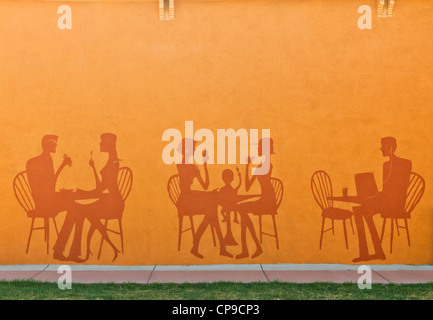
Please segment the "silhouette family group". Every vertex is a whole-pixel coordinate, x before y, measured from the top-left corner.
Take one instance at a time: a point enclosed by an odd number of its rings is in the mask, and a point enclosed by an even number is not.
[[[90,244],[95,231],[99,231],[103,240],[110,245],[114,253],[113,261],[117,258],[120,251],[111,240],[107,232],[107,227],[100,220],[120,219],[124,209],[124,200],[118,186],[119,164],[120,160],[117,155],[116,142],[117,138],[115,134],[105,133],[100,136],[100,151],[108,154],[108,159],[105,165],[99,173],[92,158],[92,151],[89,163],[95,180],[95,189],[87,191],[79,189],[71,190],[60,189],[56,191],[56,182],[64,167],[72,165],[72,160],[64,154],[62,165],[55,171],[52,156],[56,152],[58,137],[54,135],[45,135],[42,139],[42,153],[26,162],[26,171],[16,177],[14,183],[15,196],[26,210],[29,217],[33,219],[27,247],[28,252],[32,231],[34,230],[34,218],[43,218],[48,253],[49,221],[52,217],[55,224],[55,218],[61,211],[66,211],[66,216],[53,248],[53,257],[59,260],[81,262],[88,260],[91,254]],[[82,254],[82,242],[83,224],[86,219],[90,222],[86,242],[87,247],[84,254]],[[68,254],[65,253],[65,248],[73,232],[73,237],[71,246]],[[77,201],[87,199],[88,204],[82,204]],[[30,195],[25,192],[26,187],[30,190]]]
[[[210,182],[207,164],[207,152],[203,151],[203,161],[204,179],[201,173],[199,167],[188,160],[194,155],[196,142],[183,139],[178,149],[182,154],[182,162],[176,165],[178,173],[170,178],[168,184],[169,196],[177,208],[179,220],[179,231],[178,248],[180,251],[181,234],[191,229],[193,238],[192,254],[199,258],[204,258],[199,251],[199,245],[203,234],[209,225],[213,236],[216,232],[221,256],[234,257],[231,253],[227,251],[227,246],[236,245],[231,229],[231,213],[234,212],[234,222],[238,222],[237,213],[240,217],[241,235],[241,243],[242,251],[235,257],[238,259],[250,257],[247,242],[247,231],[251,234],[255,247],[254,251],[251,257],[255,258],[262,254],[263,250],[250,215],[257,215],[261,219],[262,215],[271,215],[274,223],[274,236],[278,244],[278,236],[276,231],[275,216],[282,199],[282,182],[278,179],[272,178],[272,165],[270,157],[274,153],[273,140],[269,138],[262,138],[259,142],[257,155],[265,157],[263,161],[268,161],[269,171],[264,175],[250,175],[250,169],[251,159],[248,159],[245,170],[245,188],[248,193],[255,181],[259,182],[261,190],[260,194],[239,195],[238,192],[242,183],[242,177],[238,167],[236,169],[239,181],[235,187],[231,186],[235,176],[232,170],[226,169],[222,171],[222,180],[225,186],[208,192]],[[221,206],[222,222],[227,222],[227,232],[224,238],[221,229],[218,210]],[[189,217],[191,226],[186,230],[182,230],[182,222],[184,217]],[[197,230],[194,229],[194,221],[193,216],[204,216]],[[270,149],[268,157],[263,155],[262,151],[264,142],[269,143]],[[195,180],[199,183],[203,190],[193,190],[192,185]],[[260,226],[260,239],[263,234]],[[188,145],[192,146],[190,151]]]

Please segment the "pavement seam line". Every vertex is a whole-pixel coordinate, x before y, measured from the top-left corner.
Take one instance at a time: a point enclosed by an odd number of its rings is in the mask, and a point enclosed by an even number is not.
[[[40,274],[47,270],[47,268],[51,265],[47,264],[45,268],[37,273],[29,279],[34,280],[34,278],[38,276]]]
[[[378,272],[373,269],[372,270],[373,272],[382,278],[390,283],[394,283],[393,282],[389,280],[382,275]]]
[[[155,264],[150,274],[146,284],[149,284],[150,281],[154,271],[155,271],[156,267],[156,266]]]
[[[266,273],[263,268],[262,264],[260,264],[261,269],[264,275],[267,280],[268,284],[270,281],[267,275],[266,274]]]

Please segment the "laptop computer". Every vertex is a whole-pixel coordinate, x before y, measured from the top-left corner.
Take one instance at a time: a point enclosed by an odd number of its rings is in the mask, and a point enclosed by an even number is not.
[[[368,173],[363,173],[355,174],[355,182],[357,194],[358,197],[370,197],[374,196],[378,193],[378,189],[374,178],[374,174],[371,172],[366,172]]]

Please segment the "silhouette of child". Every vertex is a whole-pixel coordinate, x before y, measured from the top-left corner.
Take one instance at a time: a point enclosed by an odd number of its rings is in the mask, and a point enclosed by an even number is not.
[[[237,203],[239,202],[237,194],[239,189],[241,185],[241,175],[238,167],[235,168],[238,174],[239,180],[238,184],[234,189],[231,184],[233,182],[234,176],[233,172],[229,169],[225,169],[222,173],[222,179],[225,184],[224,186],[220,188],[219,193],[220,204],[222,207],[221,213],[223,214],[224,218],[222,222],[227,222],[230,218],[230,214],[233,210],[234,214],[234,222],[239,224],[237,217]]]

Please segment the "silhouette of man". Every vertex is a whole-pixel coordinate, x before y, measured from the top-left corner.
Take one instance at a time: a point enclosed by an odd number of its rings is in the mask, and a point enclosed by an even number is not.
[[[57,178],[66,165],[71,165],[72,163],[70,158],[65,157],[64,160],[55,173],[51,154],[56,152],[58,136],[52,135],[47,135],[43,137],[41,142],[43,151],[40,155],[28,160],[26,167],[28,178],[35,204],[36,209],[41,216],[52,217],[62,211],[66,210],[67,207],[66,194],[62,192],[56,192],[55,190]]]
[[[383,260],[386,258],[382,248],[378,233],[373,220],[374,215],[378,213],[386,213],[400,218],[404,213],[404,208],[406,200],[406,195],[410,180],[410,176],[412,169],[412,164],[410,160],[400,158],[395,155],[397,147],[396,139],[392,137],[386,137],[381,139],[381,149],[383,157],[389,157],[389,161],[383,163],[383,186],[382,191],[371,197],[360,199],[361,205],[353,208],[355,220],[358,232],[359,244],[359,257],[354,259],[353,262],[365,261],[377,259]],[[364,219],[370,231],[371,236],[375,252],[373,255],[369,255],[363,219]]]
[[[58,136],[54,135],[45,135],[42,139],[42,154],[27,161],[26,167],[28,179],[35,204],[35,209],[39,215],[48,218],[54,217],[59,213],[69,209],[74,204],[72,192],[64,191],[56,192],[56,180],[66,165],[72,166],[72,160],[65,155],[62,163],[59,168],[55,172],[51,153],[56,153]],[[72,244],[70,258],[79,257],[81,248],[81,232],[84,219],[67,214],[66,218],[58,239],[54,247],[54,258],[62,260],[67,260],[62,254],[72,228],[76,224],[74,240]]]

